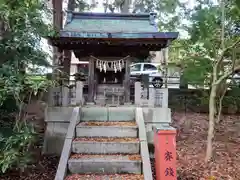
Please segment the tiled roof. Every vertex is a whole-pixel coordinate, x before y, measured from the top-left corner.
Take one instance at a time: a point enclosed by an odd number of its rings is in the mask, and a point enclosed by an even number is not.
[[[63,30],[64,31],[87,32],[94,32],[117,33],[142,33],[146,32],[151,33],[158,32],[158,30],[154,22],[153,17],[149,14],[125,14],[101,13],[103,14],[97,13],[81,13],[69,12],[68,15],[67,22]]]

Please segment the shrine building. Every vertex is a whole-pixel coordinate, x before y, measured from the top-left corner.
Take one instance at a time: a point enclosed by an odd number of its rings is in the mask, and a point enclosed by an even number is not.
[[[118,97],[120,97],[119,101],[126,103],[130,102],[130,63],[139,61],[141,59],[146,59],[149,55],[150,51],[161,51],[161,49],[168,47],[171,42],[178,37],[178,32],[159,32],[155,20],[156,13],[144,14],[126,14],[104,13],[90,13],[68,12],[66,23],[60,31],[59,36],[49,38],[51,45],[57,47],[60,54],[64,54],[59,59],[59,64],[65,67],[63,68],[69,75],[70,62],[69,58],[69,53],[73,52],[79,61],[88,61],[88,77],[86,81],[87,91],[87,97],[85,101],[95,103],[104,96],[106,96],[106,89],[118,88]]]

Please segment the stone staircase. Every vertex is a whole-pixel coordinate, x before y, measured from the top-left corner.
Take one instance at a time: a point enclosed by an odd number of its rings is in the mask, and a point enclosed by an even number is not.
[[[72,144],[72,154],[68,162],[68,167],[71,174],[91,174],[91,178],[87,175],[78,176],[82,179],[87,178],[92,179],[98,179],[101,177],[105,180],[111,178],[107,176],[97,176],[95,175],[101,175],[108,174],[116,176],[116,178],[121,179],[126,179],[122,176],[123,174],[125,178],[128,173],[130,177],[137,179],[143,179],[142,171],[141,170],[142,166],[141,161],[139,140],[137,137],[137,126],[135,122],[99,122],[95,121],[93,122],[82,122],[77,125],[76,130],[76,137]],[[95,174],[94,178],[93,174]]]
[[[137,122],[133,120],[128,120],[118,121],[110,120],[106,121],[100,118],[97,120],[80,121],[75,127],[75,134],[70,145],[71,146],[68,159],[66,161],[66,171],[65,180],[114,180],[144,180],[144,173],[142,159],[141,148],[142,146],[139,137],[139,127]],[[55,180],[63,180],[56,176]],[[62,170],[58,166],[58,171]]]

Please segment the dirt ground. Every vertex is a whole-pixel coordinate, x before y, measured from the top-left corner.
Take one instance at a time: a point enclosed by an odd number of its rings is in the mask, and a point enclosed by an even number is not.
[[[208,124],[208,114],[188,113],[173,113],[173,125],[180,130],[180,134],[177,138],[177,167],[178,175],[179,179],[183,180],[202,180],[206,179],[213,180],[240,180],[240,116],[233,115],[229,116],[226,115],[222,116],[222,122],[216,127],[216,131],[214,141],[214,152],[212,160],[207,164],[204,163],[204,159],[205,155],[207,134]]]
[[[59,157],[53,156],[43,156],[39,161],[38,163],[34,164],[31,166],[29,168],[26,172],[20,175],[16,172],[10,172],[4,175],[0,175],[0,180],[54,180],[59,159]]]
[[[177,128],[180,132],[177,138],[177,162],[178,180],[240,180],[240,116],[228,116],[226,115],[222,117],[222,121],[216,128],[214,143],[214,155],[212,161],[207,164],[204,163],[208,123],[208,119],[207,114],[189,113],[177,113],[173,113],[173,126]],[[0,180],[53,180],[55,175],[58,162],[58,157],[50,156],[43,156],[39,163],[32,166],[27,173],[22,175],[21,178],[15,174],[8,174],[8,176],[0,176]]]

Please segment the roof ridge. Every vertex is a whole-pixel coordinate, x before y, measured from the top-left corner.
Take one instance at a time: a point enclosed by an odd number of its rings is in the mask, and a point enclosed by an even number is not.
[[[156,15],[156,13],[140,13],[142,14],[134,13],[103,13],[87,12],[81,12],[71,11],[67,11],[65,12],[70,13],[74,16],[87,16],[104,17],[134,17],[138,18],[142,17],[142,18],[144,17],[148,19],[151,15]]]

